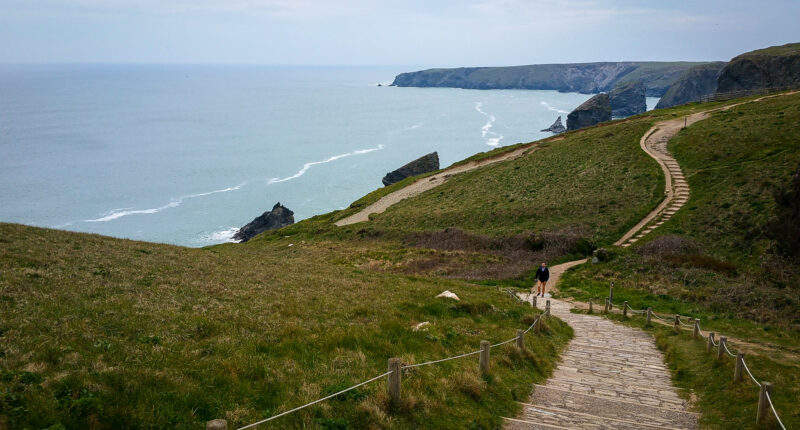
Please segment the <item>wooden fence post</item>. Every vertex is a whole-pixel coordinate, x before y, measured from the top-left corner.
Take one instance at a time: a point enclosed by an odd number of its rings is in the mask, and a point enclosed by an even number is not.
[[[480,370],[482,374],[489,374],[490,346],[490,342],[485,340],[480,341],[481,351],[479,357]]]
[[[614,289],[614,282],[612,281],[610,285],[609,300],[610,303],[613,303]]]
[[[549,298],[546,302],[545,313],[545,315],[550,316],[550,312],[551,306]]]
[[[721,360],[724,356],[725,351],[724,351],[726,340],[727,342],[727,337],[725,336],[720,336],[719,343],[717,358],[719,360]]]
[[[735,366],[734,378],[734,382],[741,382],[743,379],[743,370],[744,354],[740,352],[737,354]]]
[[[227,421],[223,419],[214,419],[216,420],[208,421],[206,426],[206,430],[227,430],[228,428]]]
[[[713,332],[709,332],[708,339],[707,348],[707,352],[711,352],[713,349],[714,345],[714,341],[715,333]]]
[[[699,325],[699,321],[698,319],[694,319],[694,325],[693,334],[693,338],[696,339],[699,337],[700,331]]]
[[[589,308],[588,312],[589,314],[593,313],[593,304],[592,300],[589,300]]]
[[[769,382],[762,382],[759,397],[756,422],[757,424],[761,424],[764,420],[766,418],[769,407],[769,405],[766,397],[767,393],[772,394],[772,384]]]
[[[388,362],[388,370],[392,372],[388,376],[388,391],[390,403],[396,405],[399,403],[401,396],[401,387],[402,365],[400,358],[391,358]]]
[[[623,318],[627,317],[628,305],[628,301],[624,301],[623,306]]]
[[[536,334],[540,334],[541,332],[542,318],[541,314],[538,318],[537,316],[537,320],[535,324],[535,332]]]
[[[648,307],[646,313],[646,326],[651,326],[652,308],[650,307]]]
[[[680,315],[675,314],[674,327],[675,334],[680,332]]]
[[[517,333],[517,337],[516,342],[517,346],[520,350],[524,350],[525,349],[524,338],[524,331],[518,328]]]
[[[532,306],[533,308],[537,308],[537,296],[533,296],[532,299]]]
[[[609,312],[609,302],[608,298],[605,298],[604,314]]]

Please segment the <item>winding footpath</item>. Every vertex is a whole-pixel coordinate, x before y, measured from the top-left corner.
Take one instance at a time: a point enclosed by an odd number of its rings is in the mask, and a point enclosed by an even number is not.
[[[529,401],[522,404],[524,410],[519,417],[505,417],[505,428],[511,430],[568,429],[696,429],[698,415],[689,411],[689,406],[678,394],[671,382],[671,375],[652,337],[643,331],[618,324],[597,316],[572,313],[570,303],[551,298],[551,314],[563,320],[574,329],[574,337],[567,346],[559,365],[545,385],[536,385]],[[677,162],[667,151],[667,143],[680,129],[708,117],[708,112],[701,112],[687,117],[658,123],[646,132],[640,141],[641,148],[659,163],[665,176],[665,198],[662,203],[622,237],[614,245],[628,247],[669,219],[689,200],[689,187]],[[585,263],[586,259],[569,262],[552,267],[550,285],[556,287],[562,273],[574,266]],[[532,294],[522,294],[523,300],[532,301]],[[536,301],[539,308],[544,308],[545,299]]]

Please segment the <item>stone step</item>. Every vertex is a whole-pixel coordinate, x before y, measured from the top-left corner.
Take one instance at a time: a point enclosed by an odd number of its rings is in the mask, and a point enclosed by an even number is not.
[[[523,404],[523,414],[515,420],[518,427],[510,427],[520,429],[534,429],[543,427],[533,427],[529,425],[544,425],[559,428],[596,430],[615,429],[628,430],[651,429],[674,429],[670,427],[666,427],[644,422],[638,422],[606,417],[543,406],[527,404]]]
[[[603,417],[628,421],[651,423],[655,425],[680,429],[693,429],[697,419],[697,414],[655,407],[596,396],[574,393],[555,389],[540,385],[536,385],[532,398],[536,405]]]
[[[671,387],[655,387],[624,385],[609,383],[599,379],[589,382],[554,380],[549,380],[547,384],[548,387],[580,394],[585,394],[592,395],[657,407],[673,409],[681,411],[685,410],[685,402],[672,391]]]

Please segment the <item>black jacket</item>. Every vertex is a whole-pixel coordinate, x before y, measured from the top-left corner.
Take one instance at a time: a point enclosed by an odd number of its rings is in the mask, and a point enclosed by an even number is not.
[[[544,267],[546,268],[539,267],[536,272],[535,277],[535,279],[539,280],[543,282],[547,282],[549,280],[549,276],[550,274],[548,268]]]

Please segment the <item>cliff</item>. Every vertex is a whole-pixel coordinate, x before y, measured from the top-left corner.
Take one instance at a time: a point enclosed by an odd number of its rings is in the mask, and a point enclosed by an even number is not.
[[[645,85],[647,96],[661,97],[669,86],[677,80],[680,75],[690,68],[703,63],[697,62],[600,62],[596,63],[551,64],[499,67],[481,67],[442,69],[433,69],[399,74],[391,85],[402,87],[446,87],[472,89],[516,89],[555,90],[563,92],[595,93],[612,90],[618,83],[639,80]]]
[[[659,101],[655,108],[660,109],[693,102],[700,101],[704,96],[713,95],[717,88],[717,80],[720,72],[727,63],[723,62],[714,62],[693,67],[685,72],[678,79],[666,92]]]
[[[721,70],[717,83],[717,93],[723,93],[734,91],[743,91],[800,86],[800,42],[748,52],[734,58]]]
[[[626,117],[646,112],[647,108],[645,95],[646,91],[645,85],[640,81],[630,81],[617,86],[609,93],[610,104],[612,111],[612,116],[618,118]]]
[[[587,127],[606,121],[612,120],[612,112],[609,95],[605,93],[601,93],[594,96],[579,106],[568,115],[567,120],[567,130],[575,130]]]
[[[425,173],[431,172],[439,169],[439,160],[437,152],[433,152],[406,164],[398,169],[386,174],[382,180],[382,183],[387,186],[400,181],[408,177],[414,176]]]

